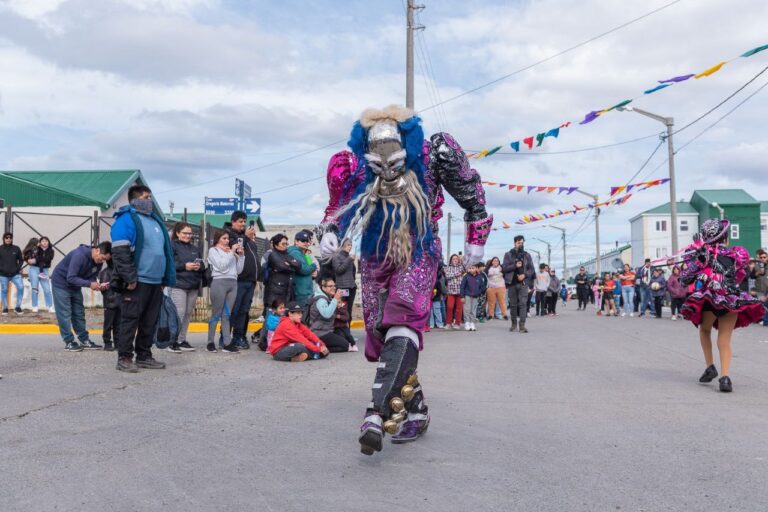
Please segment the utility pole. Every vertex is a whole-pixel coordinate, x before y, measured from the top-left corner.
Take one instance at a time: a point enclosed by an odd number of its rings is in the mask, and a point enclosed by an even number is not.
[[[628,111],[637,113],[663,123],[667,127],[667,132],[666,136],[661,136],[662,140],[666,138],[668,149],[669,182],[670,198],[670,205],[672,248],[672,253],[677,255],[678,249],[678,234],[676,196],[676,185],[674,155],[673,136],[674,118],[661,116],[644,110],[629,106],[619,108],[620,111]]]
[[[541,254],[538,250],[532,249],[526,249],[536,254],[537,256],[537,267],[540,263],[541,265]]]
[[[593,200],[594,208],[593,208],[595,219],[595,229],[596,251],[595,253],[596,275],[599,276],[601,272],[601,262],[600,239],[599,218],[600,210],[597,206],[599,199],[598,194],[593,194],[580,190],[575,191],[590,198]]]
[[[422,25],[416,26],[414,23],[414,11],[423,9],[424,5],[415,5],[413,0],[407,0],[407,28],[406,57],[406,107],[414,110],[414,31],[424,29]]]
[[[566,245],[566,229],[558,227],[550,224],[549,227],[556,229],[562,232],[563,252],[563,269],[561,273],[562,278],[565,279],[567,276],[567,268]]]
[[[543,243],[547,246],[547,259],[546,263],[551,266],[551,245],[550,243],[538,238],[533,237],[533,239]]]

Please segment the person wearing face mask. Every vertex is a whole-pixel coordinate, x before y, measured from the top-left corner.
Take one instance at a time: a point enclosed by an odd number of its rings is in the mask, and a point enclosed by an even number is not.
[[[151,189],[143,185],[133,185],[128,192],[129,204],[116,212],[111,232],[114,272],[111,286],[122,294],[120,303],[121,315],[117,343],[118,357],[117,370],[134,373],[140,368],[153,369],[164,369],[166,364],[153,359],[151,349],[152,341],[162,302],[162,286],[174,286],[176,281],[175,265],[171,241],[162,219],[154,211]],[[133,358],[135,352],[135,364]]]

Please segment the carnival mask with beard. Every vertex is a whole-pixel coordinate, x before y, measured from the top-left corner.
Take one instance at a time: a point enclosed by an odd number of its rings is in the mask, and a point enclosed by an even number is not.
[[[360,235],[367,237],[377,237],[375,245],[378,254],[380,248],[387,247],[382,261],[398,266],[408,266],[412,259],[414,242],[423,240],[429,228],[429,202],[416,173],[406,167],[407,153],[403,146],[397,121],[383,118],[368,129],[365,158],[375,179],[358,197],[339,212],[340,217],[349,212],[352,216],[346,236],[350,238]]]

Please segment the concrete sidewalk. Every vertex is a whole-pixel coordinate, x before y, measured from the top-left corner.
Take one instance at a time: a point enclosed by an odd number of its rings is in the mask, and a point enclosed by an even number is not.
[[[233,355],[156,353],[169,369],[127,375],[114,370],[116,354],[101,352],[66,353],[58,336],[0,336],[0,468],[0,511],[188,511],[193,510],[350,511],[392,508],[417,511],[616,511],[764,510],[768,495],[768,329],[756,326],[736,332],[733,370],[734,394],[719,393],[715,384],[701,385],[696,381],[704,368],[695,329],[687,322],[638,318],[603,318],[570,309],[557,317],[529,319],[530,334],[510,333],[502,320],[479,325],[477,333],[433,331],[427,335],[419,370],[433,418],[429,433],[413,445],[386,445],[383,452],[372,457],[361,456],[356,438],[375,369],[360,353],[334,354],[329,359],[298,364],[276,363],[257,350]],[[190,343],[202,348],[202,335],[191,335]]]

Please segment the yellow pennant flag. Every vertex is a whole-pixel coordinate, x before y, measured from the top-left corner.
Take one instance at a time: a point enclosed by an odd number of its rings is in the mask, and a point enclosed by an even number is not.
[[[724,61],[694,76],[695,79],[698,79],[702,77],[709,76],[720,70],[726,63],[726,61]]]

